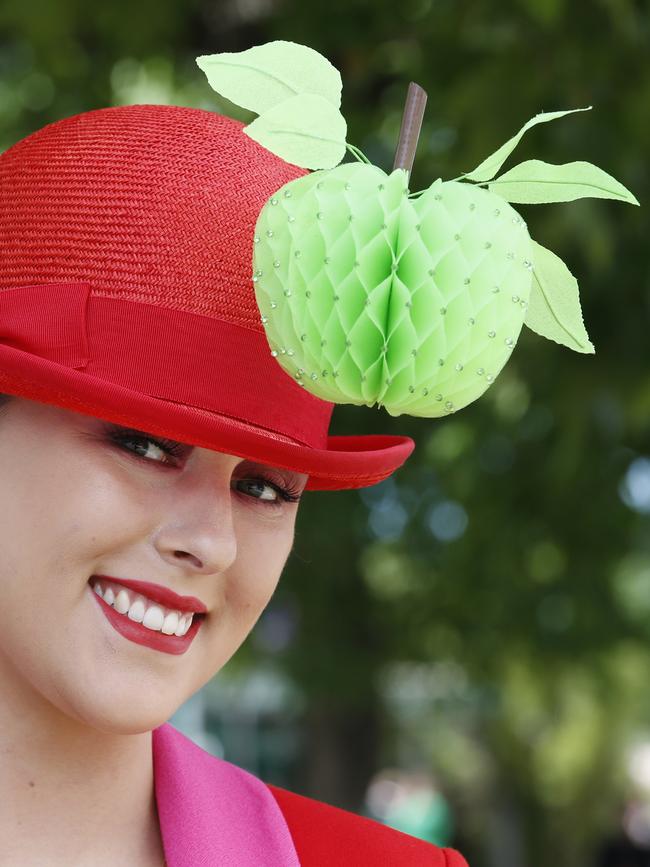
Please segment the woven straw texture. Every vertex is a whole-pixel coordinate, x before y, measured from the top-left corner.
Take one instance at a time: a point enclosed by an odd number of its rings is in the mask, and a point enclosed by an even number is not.
[[[164,105],[131,105],[94,110],[52,123],[15,144],[0,156],[0,258],[0,289],[63,280],[91,280],[93,294],[149,303],[218,318],[259,332],[263,330],[251,280],[254,227],[263,203],[281,186],[307,172],[285,162],[242,133],[242,122],[202,109]]]

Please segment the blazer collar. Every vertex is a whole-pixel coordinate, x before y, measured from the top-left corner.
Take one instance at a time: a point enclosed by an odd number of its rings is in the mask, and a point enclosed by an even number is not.
[[[246,771],[205,751],[170,724],[166,723],[152,731],[152,751],[155,795],[167,867],[215,867],[220,864],[235,867],[300,867],[299,859],[281,809],[265,783]]]

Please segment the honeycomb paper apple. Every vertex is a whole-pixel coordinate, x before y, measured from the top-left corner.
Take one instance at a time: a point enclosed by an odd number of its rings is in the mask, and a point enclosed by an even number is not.
[[[331,402],[384,407],[389,414],[436,417],[459,410],[480,396],[496,378],[510,356],[524,324],[541,335],[582,353],[594,352],[583,323],[576,280],[558,257],[531,239],[525,221],[510,203],[560,202],[590,196],[639,204],[635,197],[610,175],[585,161],[554,165],[535,160],[524,162],[499,177],[494,177],[529,127],[573,113],[566,111],[540,113],[473,171],[447,182],[437,178],[425,191],[409,193],[409,172],[401,167],[388,174],[345,141],[346,123],[340,113],[341,81],[338,71],[312,48],[278,40],[237,53],[224,53],[196,58],[213,88],[230,100],[259,114],[243,131],[283,159],[313,171],[281,187],[264,205],[257,220],[252,256],[252,281],[271,353],[286,372],[316,396]],[[339,164],[348,149],[357,161]]]

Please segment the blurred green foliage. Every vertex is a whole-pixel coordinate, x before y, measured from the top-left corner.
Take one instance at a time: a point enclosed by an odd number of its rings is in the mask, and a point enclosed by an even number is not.
[[[414,437],[416,452],[392,478],[369,490],[307,493],[300,510],[294,549],[271,607],[232,665],[243,666],[272,653],[306,693],[314,726],[306,761],[318,756],[324,730],[338,739],[329,759],[340,763],[338,783],[326,791],[306,776],[305,792],[356,809],[369,773],[383,762],[429,763],[455,806],[460,844],[473,867],[588,867],[596,844],[616,822],[621,801],[631,790],[624,766],[629,745],[646,737],[650,717],[650,463],[649,269],[650,11],[640,0],[517,0],[493,2],[331,0],[323,7],[294,0],[154,0],[89,5],[78,0],[8,0],[0,6],[0,147],[66,115],[119,103],[176,102],[250,118],[212,92],[193,59],[199,54],[240,50],[276,38],[307,43],[341,69],[348,139],[385,170],[391,168],[408,81],[417,81],[429,95],[411,182],[413,191],[470,170],[538,112],[594,105],[591,112],[572,115],[529,131],[505,167],[533,157],[556,163],[587,159],[613,175],[637,196],[642,208],[601,200],[519,207],[533,238],[559,255],[579,279],[584,318],[597,355],[581,356],[524,330],[511,360],[484,398],[442,421],[389,416],[381,411],[341,405],[334,412],[331,434],[398,433]],[[264,644],[264,619],[286,608],[298,617],[294,640],[274,651]]]

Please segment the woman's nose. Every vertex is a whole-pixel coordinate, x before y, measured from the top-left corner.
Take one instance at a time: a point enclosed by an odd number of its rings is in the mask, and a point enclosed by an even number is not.
[[[237,555],[237,543],[229,484],[212,481],[191,485],[183,492],[176,491],[167,518],[156,533],[155,544],[161,556],[172,565],[178,566],[183,561],[191,563],[195,570],[208,574],[225,572],[235,560]]]

